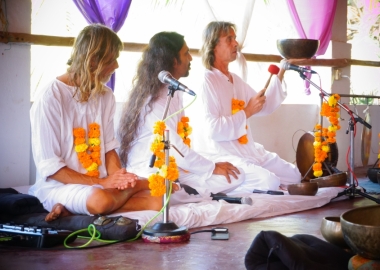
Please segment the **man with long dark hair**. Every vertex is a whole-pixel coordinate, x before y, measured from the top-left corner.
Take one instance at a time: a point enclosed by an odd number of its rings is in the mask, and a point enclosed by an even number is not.
[[[143,54],[133,81],[133,87],[123,110],[118,133],[121,144],[119,155],[124,166],[139,175],[146,177],[156,172],[156,168],[149,169],[148,165],[152,154],[150,147],[153,137],[153,127],[156,121],[162,120],[168,95],[168,85],[161,82],[158,78],[158,74],[162,71],[167,71],[176,79],[188,76],[192,57],[183,36],[174,32],[160,32],[153,36]],[[184,115],[183,108],[183,92],[176,91],[171,101],[168,109],[167,116],[174,115],[166,120],[166,127],[169,131],[170,141],[184,156],[183,158],[175,149],[170,149],[170,155],[174,156],[180,171],[179,182],[187,185],[202,193],[206,194],[232,191],[244,181],[244,172],[241,172],[229,162],[220,162],[216,163],[198,154],[189,147],[178,133],[178,125]]]
[[[118,67],[117,59],[123,46],[118,36],[108,27],[98,24],[94,24],[85,27],[75,40],[68,68],[66,73],[56,78],[39,92],[30,112],[33,154],[37,170],[36,183],[30,188],[29,193],[38,197],[46,209],[52,212],[46,216],[46,220],[50,221],[62,216],[73,214],[86,214],[90,215],[143,210],[159,210],[163,205],[159,198],[150,196],[147,180],[140,181],[135,174],[127,172],[121,165],[119,157],[115,150],[120,145],[114,134],[113,118],[115,111],[115,99],[111,89],[105,85]]]

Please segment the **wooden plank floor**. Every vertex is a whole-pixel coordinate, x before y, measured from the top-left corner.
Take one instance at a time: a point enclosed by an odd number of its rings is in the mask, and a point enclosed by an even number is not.
[[[347,210],[361,206],[376,205],[375,201],[366,198],[358,197],[329,203],[320,208],[264,219],[254,219],[223,225],[229,229],[230,235],[229,240],[211,240],[211,232],[191,234],[190,242],[167,244],[145,243],[140,239],[133,242],[125,242],[103,247],[84,250],[70,250],[66,249],[58,250],[47,249],[43,250],[36,250],[6,247],[0,247],[0,269],[89,269],[179,269],[183,270],[190,269],[245,269],[244,262],[244,256],[256,235],[263,230],[275,230],[287,236],[291,236],[295,234],[310,234],[322,239],[320,227],[323,217],[332,216],[339,216]],[[357,177],[365,176],[366,170],[355,169]],[[215,226],[191,229],[190,232],[209,229]],[[374,198],[380,198],[376,194]]]

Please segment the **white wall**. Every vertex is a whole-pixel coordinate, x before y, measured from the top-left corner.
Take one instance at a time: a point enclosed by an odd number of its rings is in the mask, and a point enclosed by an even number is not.
[[[0,148],[2,152],[0,156],[0,188],[4,187],[28,185],[35,182],[35,169],[31,155],[29,113],[30,105],[30,46],[26,44],[0,44],[0,90],[1,94],[0,105]],[[281,157],[290,162],[295,162],[296,149],[300,137],[306,132],[311,131],[318,120],[318,105],[297,105],[283,104],[276,112],[269,116],[253,120],[255,125],[261,126],[261,130],[255,130],[253,135],[256,141],[264,145],[267,150],[277,152]],[[10,32],[30,33],[30,1],[24,0],[7,0],[7,11]],[[333,31],[333,45],[329,56],[323,58],[331,58],[349,57],[350,51],[350,46],[346,44],[344,36],[346,31],[339,28],[345,28],[346,0],[339,0],[338,9],[340,13],[336,20]],[[341,116],[347,120],[341,123],[342,130],[337,133],[338,148],[339,152],[338,169],[343,171],[347,169],[345,158],[350,143],[349,136],[344,133],[347,127],[348,115],[344,111]],[[372,147],[369,164],[375,164],[377,157],[379,125],[377,120],[380,115],[380,106],[371,106],[370,110],[372,121]],[[362,125],[358,122],[355,143],[355,166],[361,166],[361,135]],[[331,88],[336,93],[349,93],[349,86],[345,80],[334,81]],[[363,108],[358,106],[358,111],[363,118]],[[344,74],[349,73],[349,67],[344,69]],[[122,104],[118,103],[117,110],[121,108]],[[117,116],[114,123],[118,123]],[[321,80],[326,82],[325,77]]]
[[[34,175],[31,175],[31,156],[29,115],[30,103],[30,46],[25,44],[6,44],[0,43],[0,91],[1,95],[0,102],[0,147],[1,151],[0,158],[0,187],[27,185],[34,180]],[[30,33],[30,16],[31,5],[30,1],[20,0],[14,0],[10,1],[6,1],[7,7],[7,14],[9,22],[9,32],[15,32]]]

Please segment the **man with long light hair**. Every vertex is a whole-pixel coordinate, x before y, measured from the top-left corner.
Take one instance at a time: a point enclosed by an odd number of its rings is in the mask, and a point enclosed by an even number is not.
[[[30,188],[29,194],[37,196],[46,209],[50,211],[45,220],[50,221],[62,216],[73,214],[86,214],[90,215],[141,210],[159,210],[163,204],[159,198],[150,196],[147,180],[139,180],[136,175],[128,172],[122,167],[115,149],[119,147],[119,143],[115,137],[113,121],[115,110],[115,99],[111,89],[105,85],[118,67],[117,57],[124,46],[116,33],[107,27],[99,24],[94,24],[85,27],[76,38],[68,65],[67,72],[55,79],[39,92],[30,112],[33,154],[37,170],[36,183]]]
[[[262,145],[254,142],[248,122],[248,118],[271,114],[280,106],[287,94],[282,85],[283,76],[285,71],[282,67],[287,60],[283,60],[281,68],[277,76],[273,76],[268,88],[257,92],[253,89],[238,76],[229,71],[229,63],[236,60],[238,52],[238,43],[236,39],[236,27],[232,23],[220,21],[209,22],[203,34],[203,45],[201,50],[202,60],[205,70],[203,84],[200,94],[201,100],[199,110],[202,114],[195,120],[202,129],[202,133],[197,135],[197,151],[206,156],[215,160],[221,157],[229,156],[228,160],[246,172],[246,182],[237,190],[251,192],[255,189],[276,190],[280,187],[286,188],[287,185],[300,182],[301,178],[300,172],[296,166],[280,158],[277,154],[265,150]]]
[[[174,32],[160,32],[152,37],[143,54],[133,81],[133,87],[123,110],[118,132],[121,145],[119,153],[122,163],[127,169],[147,178],[151,174],[157,172],[157,169],[148,167],[152,154],[150,147],[154,137],[153,128],[156,122],[162,120],[165,110],[168,92],[168,85],[161,82],[158,78],[158,74],[162,71],[167,71],[177,80],[182,77],[188,76],[192,57],[183,36]],[[183,158],[173,147],[170,151],[170,155],[174,156],[180,171],[179,182],[195,189],[201,194],[209,197],[211,192],[215,193],[232,191],[244,181],[244,172],[241,172],[229,162],[215,162],[200,155],[187,145],[178,133],[178,127],[184,114],[183,110],[183,96],[184,92],[176,91],[173,96],[168,107],[167,116],[171,116],[165,121],[166,127],[169,131],[170,141],[184,156]]]

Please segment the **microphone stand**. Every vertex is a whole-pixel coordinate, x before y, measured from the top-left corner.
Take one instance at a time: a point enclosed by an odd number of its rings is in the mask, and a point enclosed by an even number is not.
[[[169,204],[167,204],[164,209],[163,214],[163,222],[158,222],[151,227],[144,229],[142,236],[144,242],[167,243],[188,241],[190,238],[190,234],[185,226],[178,227],[175,223],[169,220]],[[170,144],[169,137],[169,130],[165,130],[163,138],[165,155],[165,163],[168,167],[169,163],[169,150],[171,145],[183,158],[183,155],[175,146]],[[170,103],[175,91],[178,90],[171,86],[168,86],[168,94],[162,119],[163,120],[166,118]],[[166,191],[163,197],[163,205],[165,205],[167,199],[170,195],[170,181],[166,177],[165,180]],[[150,162],[150,167],[153,167],[154,163],[156,157],[153,155]]]
[[[350,115],[349,126],[346,133],[350,132],[350,162],[349,167],[350,165],[349,172],[349,187],[343,191],[338,193],[338,195],[332,199],[332,200],[344,195],[346,195],[350,198],[354,198],[356,194],[360,195],[374,201],[380,205],[380,199],[375,198],[356,188],[354,180],[354,128],[356,123],[359,122],[371,130],[371,125],[364,120],[359,116],[345,106],[344,106],[338,101],[336,103]],[[321,94],[329,97],[332,96],[326,92],[313,82],[304,74],[300,71],[298,71],[301,78],[307,81],[321,92]]]

